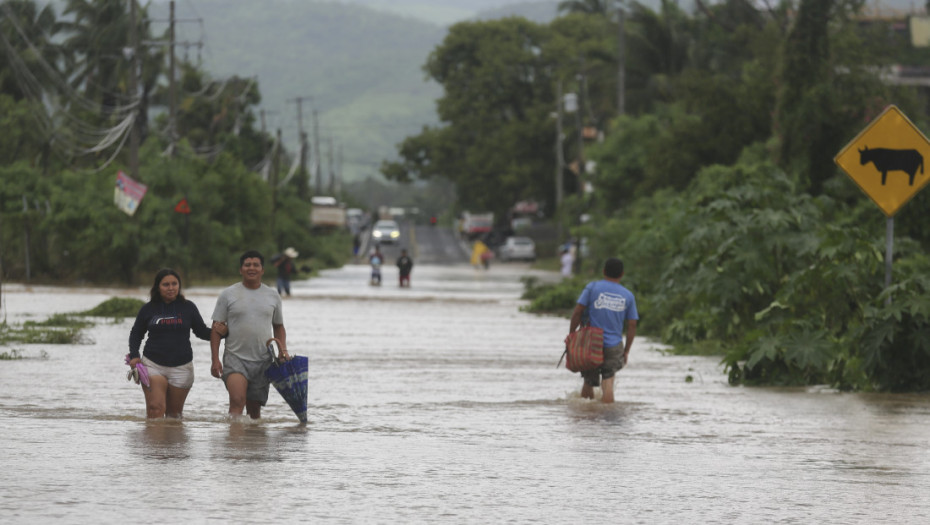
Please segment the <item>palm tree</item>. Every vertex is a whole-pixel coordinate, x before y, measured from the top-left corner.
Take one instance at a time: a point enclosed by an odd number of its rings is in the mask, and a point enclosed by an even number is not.
[[[141,96],[138,124],[142,137],[146,134],[148,100],[163,69],[164,50],[144,45],[138,47],[140,70],[140,94],[129,93],[130,58],[125,50],[129,49],[129,0],[68,0],[64,14],[73,16],[73,20],[64,23],[64,28],[71,35],[64,43],[71,53],[69,57],[70,75],[73,85],[82,89],[84,96],[100,105],[100,116],[105,118],[118,108],[127,106],[134,102],[137,96]],[[137,34],[140,42],[152,40],[149,20],[146,11],[142,10],[137,21]]]
[[[82,88],[84,96],[100,104],[104,109],[104,113],[111,111],[120,102],[128,102],[131,97],[126,92],[124,79],[128,71],[129,60],[123,55],[123,50],[128,47],[128,5],[126,0],[68,0],[63,14],[73,16],[73,20],[65,23],[65,29],[71,36],[66,39],[65,45],[70,51],[70,75],[75,86]]]
[[[6,0],[0,6],[0,30],[5,40],[0,49],[6,47],[7,43],[12,47],[0,55],[0,93],[6,93],[18,100],[25,98],[41,98],[41,93],[27,90],[54,90],[54,85],[50,75],[54,75],[61,64],[60,60],[62,56],[61,47],[53,41],[61,26],[57,20],[53,7],[49,4],[39,10],[34,0]],[[41,85],[29,85],[17,80],[17,75],[14,60],[40,81]],[[24,70],[17,74],[25,74]]]

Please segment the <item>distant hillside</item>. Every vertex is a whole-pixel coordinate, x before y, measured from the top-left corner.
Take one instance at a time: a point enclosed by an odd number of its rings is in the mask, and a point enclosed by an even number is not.
[[[487,20],[496,19],[513,16],[520,16],[532,21],[543,24],[548,23],[558,16],[558,0],[549,0],[547,1],[537,1],[533,2],[527,1],[509,4],[505,6],[481,11],[474,17],[481,20]]]
[[[303,105],[303,127],[312,136],[312,110],[318,109],[323,169],[327,171],[328,137],[334,138],[334,150],[342,149],[342,173],[345,180],[356,180],[376,173],[382,159],[395,156],[395,145],[408,135],[416,133],[426,124],[436,122],[434,100],[442,94],[438,85],[426,81],[422,68],[429,53],[444,37],[445,29],[436,25],[355,5],[327,2],[280,0],[199,0],[176,3],[176,17],[180,19],[203,18],[203,27],[196,23],[177,24],[178,40],[196,41],[202,39],[207,45],[202,53],[203,67],[217,78],[232,75],[257,76],[270,130],[281,127],[287,148],[296,152],[298,133],[296,97],[313,97]],[[152,19],[167,19],[167,3],[153,3],[150,9]],[[188,51],[189,58],[196,61],[196,49]]]
[[[479,18],[486,19],[512,15],[507,11],[510,6],[519,4],[526,5],[533,3],[551,3],[550,0],[386,0],[343,0],[352,3],[363,4],[375,9],[412,17],[442,25],[449,25],[463,20]],[[491,13],[501,11],[507,13],[488,17],[483,13]],[[521,15],[534,20],[533,16]]]

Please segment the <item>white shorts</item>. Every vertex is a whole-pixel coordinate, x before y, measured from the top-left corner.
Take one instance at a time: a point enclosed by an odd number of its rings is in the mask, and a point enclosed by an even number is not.
[[[142,356],[142,363],[146,366],[149,376],[153,375],[162,376],[166,378],[170,386],[183,389],[190,389],[194,382],[194,369],[192,361],[186,364],[174,367],[168,367],[159,365],[147,358]]]

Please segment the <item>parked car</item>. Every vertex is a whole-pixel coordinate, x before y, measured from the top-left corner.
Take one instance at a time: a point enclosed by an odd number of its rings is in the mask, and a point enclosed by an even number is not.
[[[378,220],[375,224],[372,230],[372,238],[375,242],[384,244],[385,243],[390,244],[399,240],[401,234],[397,222],[390,220]]]
[[[528,237],[516,236],[512,236],[507,238],[503,244],[498,249],[498,257],[501,261],[518,260],[522,260],[535,261],[536,257],[534,241]]]

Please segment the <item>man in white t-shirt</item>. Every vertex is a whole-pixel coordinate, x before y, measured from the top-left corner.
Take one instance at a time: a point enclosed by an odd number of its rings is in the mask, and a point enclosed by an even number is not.
[[[283,320],[282,299],[276,290],[262,283],[264,258],[258,251],[247,251],[240,258],[240,271],[243,280],[223,290],[219,295],[213,315],[214,325],[225,323],[227,334],[222,363],[219,356],[219,348],[223,330],[214,330],[211,336],[211,348],[212,358],[211,375],[224,380],[229,396],[229,415],[242,415],[244,409],[252,419],[260,418],[261,407],[266,404],[269,391],[269,382],[264,371],[272,364],[265,346],[270,337],[278,339],[281,355],[286,357],[286,333]]]

